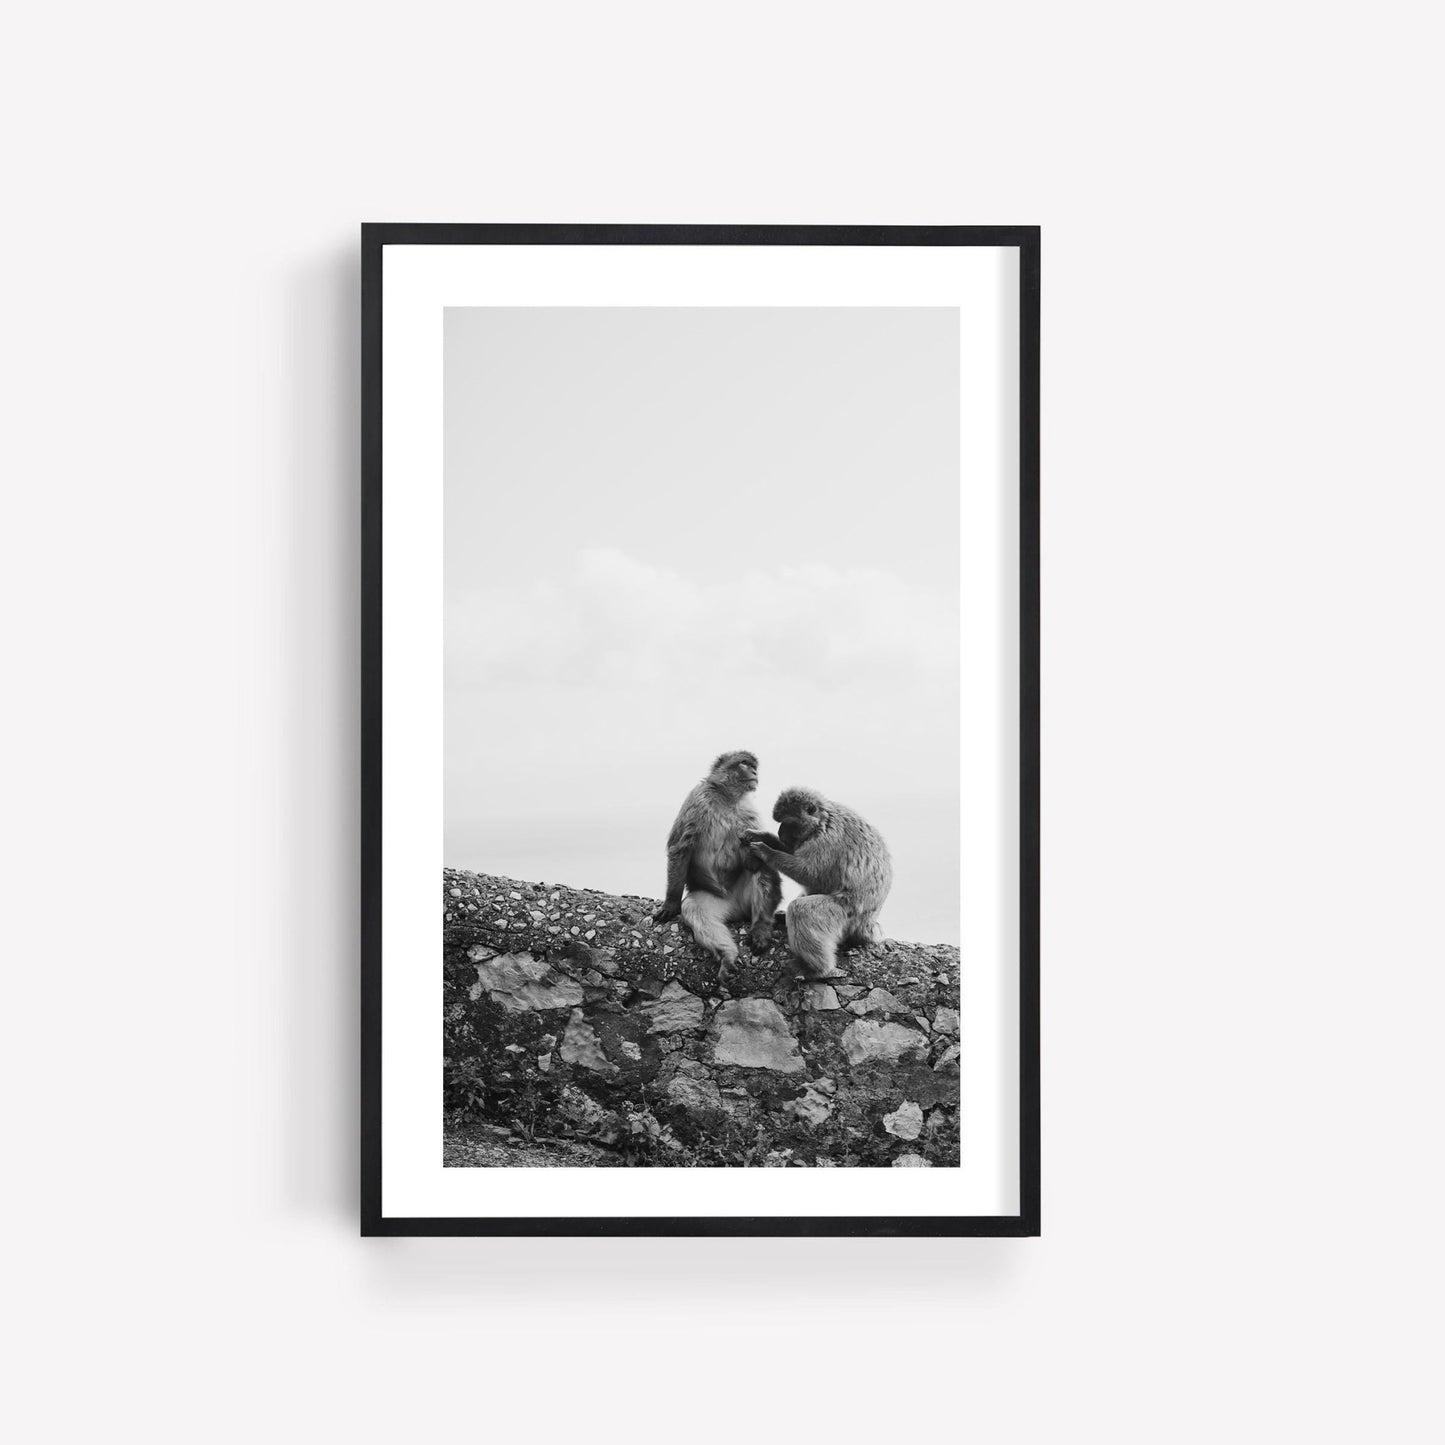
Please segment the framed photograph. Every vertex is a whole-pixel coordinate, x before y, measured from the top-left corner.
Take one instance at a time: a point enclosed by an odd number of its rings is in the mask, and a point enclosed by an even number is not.
[[[373,224],[363,227],[361,1232],[370,1235],[1038,1235],[1039,1229],[1039,229],[1032,227],[794,227]]]

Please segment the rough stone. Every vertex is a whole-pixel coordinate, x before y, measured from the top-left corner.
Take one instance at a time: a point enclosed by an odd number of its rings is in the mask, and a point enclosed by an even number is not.
[[[880,987],[874,987],[869,992],[865,1001],[867,1013],[907,1013],[911,1011],[888,990]]]
[[[832,1115],[837,1084],[831,1079],[823,1078],[805,1086],[804,1093],[797,1098],[786,1102],[783,1107],[783,1115],[797,1118],[803,1122],[813,1126],[822,1125]]]
[[[643,1007],[643,1013],[647,1016],[652,1033],[663,1034],[694,1030],[701,1026],[705,1006],[703,1000],[686,989],[676,979],[665,984],[660,999]]]
[[[960,1045],[952,1044],[946,1049],[933,1066],[935,1070],[943,1070],[960,1058]]]
[[[561,974],[548,962],[534,958],[530,953],[520,952],[475,960],[479,989],[472,997],[478,998],[482,988],[506,1010],[513,1012],[576,1007],[584,1000],[581,986],[575,981]]]
[[[933,1168],[932,1162],[914,1153],[904,1153],[895,1158],[892,1162],[892,1167],[897,1168],[911,1167],[916,1168]]]
[[[850,1066],[867,1062],[896,1063],[904,1060],[912,1053],[921,1059],[926,1055],[927,1038],[915,1029],[889,1022],[880,1023],[870,1019],[861,1019],[848,1026],[843,1035],[842,1046]]]
[[[720,1110],[724,1106],[718,1086],[709,1080],[692,1078],[679,1074],[669,1081],[666,1090],[667,1100],[692,1112],[709,1109]]]
[[[940,1006],[934,1012],[933,1027],[935,1031],[958,1036],[960,1028],[960,1019],[958,1011],[950,1007]]]
[[[802,1001],[802,1009],[809,1011],[828,1011],[840,1009],[840,1005],[837,993],[831,985],[819,982],[812,982],[804,986]]]
[[[797,1042],[777,1004],[770,999],[746,998],[723,1002],[713,1020],[714,1058],[717,1063],[789,1073],[803,1072],[804,1066]]]
[[[564,1061],[602,1074],[615,1074],[618,1068],[607,1058],[597,1033],[585,1019],[580,1010],[574,1010],[570,1015],[560,1049],[560,1055]]]
[[[883,1125],[887,1132],[899,1138],[910,1141],[917,1138],[922,1129],[923,1121],[922,1109],[917,1103],[905,1101],[898,1109],[884,1116]]]

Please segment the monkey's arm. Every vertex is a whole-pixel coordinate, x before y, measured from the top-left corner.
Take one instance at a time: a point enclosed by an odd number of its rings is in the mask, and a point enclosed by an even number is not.
[[[667,846],[667,876],[665,901],[653,916],[653,922],[664,922],[679,917],[684,887],[696,892],[707,892],[726,897],[726,892],[697,848],[697,825],[686,807],[670,831]]]
[[[756,860],[773,868],[785,876],[807,888],[813,889],[818,881],[808,866],[805,858],[773,848],[768,842],[755,840],[750,842],[749,851]]]
[[[692,852],[692,841],[690,837],[684,839],[670,838],[667,853],[667,875],[665,900],[653,916],[653,922],[662,923],[678,917]]]
[[[743,841],[746,846],[755,843],[762,843],[775,850],[782,851],[790,851],[777,835],[758,831],[750,831],[743,834]]]

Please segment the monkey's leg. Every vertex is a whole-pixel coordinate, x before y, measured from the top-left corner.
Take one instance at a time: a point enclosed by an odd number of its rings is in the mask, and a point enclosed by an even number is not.
[[[725,898],[707,893],[689,893],[682,902],[682,917],[691,930],[696,943],[719,961],[719,978],[724,980],[738,956],[738,948],[728,924],[736,907],[736,900],[731,896]]]
[[[741,893],[739,914],[750,921],[749,942],[755,952],[764,952],[771,946],[773,931],[773,919],[782,896],[781,883],[777,875],[768,872],[744,873],[740,881]]]
[[[822,978],[837,976],[837,948],[849,925],[849,913],[833,896],[820,894],[801,896],[792,902],[787,911],[787,930],[790,947],[803,963],[809,977]]]
[[[843,940],[844,946],[852,946],[867,948],[882,941],[884,937],[882,928],[876,917],[863,916],[854,922],[847,937]]]

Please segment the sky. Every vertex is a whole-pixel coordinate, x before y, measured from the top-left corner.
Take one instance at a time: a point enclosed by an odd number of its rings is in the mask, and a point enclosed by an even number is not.
[[[858,810],[883,832],[895,860],[895,885],[881,919],[888,936],[925,942],[958,942],[958,557],[959,553],[958,312],[948,308],[448,308],[445,318],[445,860],[448,865],[539,881],[660,897],[666,833],[683,798],[718,753],[746,747],[760,756],[759,808],[765,819],[782,788],[806,784]]]

